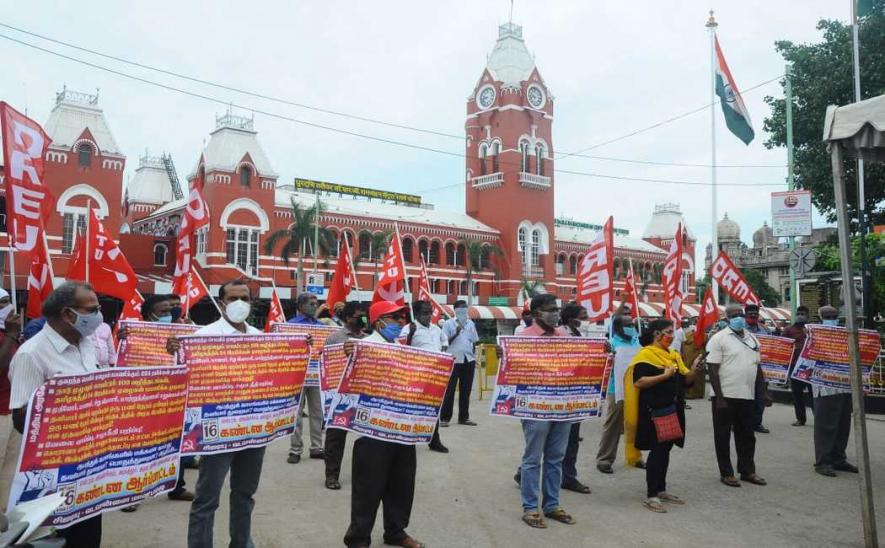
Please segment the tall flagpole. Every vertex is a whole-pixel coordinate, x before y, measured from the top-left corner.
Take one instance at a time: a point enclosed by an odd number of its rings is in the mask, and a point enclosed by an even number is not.
[[[353,278],[353,286],[356,290],[358,295],[358,301],[361,301],[361,291],[359,287],[357,273],[353,262],[351,248],[350,244],[347,241],[346,233],[342,233],[342,237],[344,238],[346,248],[348,256],[348,261],[351,271]]]
[[[11,302],[16,312],[18,312],[17,307],[15,268],[15,256],[14,247],[11,234],[9,236],[8,247],[10,276],[10,288]],[[9,232],[9,227],[7,227],[7,232]]]
[[[711,186],[712,192],[711,215],[711,233],[712,257],[715,258],[719,251],[718,244],[717,215],[717,195],[716,142],[716,116],[715,107],[716,69],[716,29],[718,25],[714,17],[714,12],[710,9],[710,15],[705,26],[709,29],[711,58],[711,82],[710,86],[711,102],[710,106],[711,122]],[[710,281],[714,296],[718,303],[718,285],[711,277]]]
[[[89,284],[89,266],[91,261],[90,252],[90,232],[89,228],[91,220],[91,199],[87,199],[86,216],[86,222],[84,246],[85,268],[85,282]],[[76,220],[75,222],[74,229],[76,233]]]
[[[872,327],[871,313],[872,301],[868,260],[866,251],[865,186],[864,160],[858,157],[857,162],[858,225],[859,243],[859,256],[861,264],[862,302],[863,323],[865,327]],[[852,30],[852,50],[853,72],[854,102],[861,102],[861,88],[859,58],[859,28],[857,8],[857,0],[851,0]],[[843,284],[849,282],[843,279]]]

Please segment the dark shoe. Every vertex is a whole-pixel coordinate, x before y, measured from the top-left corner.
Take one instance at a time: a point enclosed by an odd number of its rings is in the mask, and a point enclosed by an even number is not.
[[[588,486],[583,484],[577,480],[571,483],[564,484],[560,487],[563,489],[572,491],[583,494],[590,494],[592,489]]]
[[[740,488],[741,485],[734,476],[721,476],[719,481],[725,485],[731,487]]]
[[[286,462],[290,464],[295,464],[299,463],[301,459],[301,455],[289,454]]]
[[[137,511],[139,504],[133,504],[133,505],[122,508],[121,511],[125,513],[132,513],[136,511]]]
[[[741,481],[743,481],[757,485],[762,486],[767,485],[767,481],[762,478],[755,473],[748,475],[741,475],[740,477]]]
[[[645,470],[646,468],[646,464],[644,461],[640,461],[635,464],[635,466],[636,468]]]
[[[584,440],[585,439],[581,436],[578,437],[578,442],[583,442]]]
[[[449,449],[444,445],[440,442],[436,442],[438,443],[433,443],[429,444],[429,450],[445,454],[449,453]]]
[[[608,474],[613,474],[613,469],[611,465],[607,465],[599,464],[598,466],[597,464],[597,468],[601,473]]]
[[[520,472],[517,472],[513,477],[514,480],[517,484],[519,487],[521,484],[521,476]]]
[[[325,481],[325,488],[332,490],[341,490],[341,485],[338,479],[332,477],[328,477]]]
[[[797,427],[805,426],[806,422],[807,421],[798,420],[794,422],[793,421],[792,426]]]
[[[439,425],[441,427],[448,427],[450,423],[447,421],[440,420]]]
[[[475,426],[479,425],[477,423],[473,421],[468,419],[469,420],[459,421],[458,424],[463,425],[471,426]]]
[[[843,463],[832,466],[834,470],[852,473],[858,473],[859,471],[857,467],[847,462]]]
[[[769,434],[770,430],[765,427],[766,426],[760,425],[754,428],[754,432],[765,434]]]
[[[833,468],[829,467],[816,467],[815,472],[821,475],[828,477],[836,477],[837,475]]]
[[[385,541],[385,544],[395,546],[399,546],[405,548],[424,548],[426,545],[423,543],[407,535],[407,536],[400,540],[396,541]]]
[[[310,452],[309,457],[312,459],[324,459],[325,457],[325,453],[323,449],[319,449],[321,450],[312,451]]]
[[[690,404],[686,403],[684,405],[684,409],[688,410],[692,409],[692,406]]]
[[[177,492],[173,491],[167,495],[170,500],[183,501],[190,502],[194,500],[195,494],[185,489],[181,489],[183,490]]]

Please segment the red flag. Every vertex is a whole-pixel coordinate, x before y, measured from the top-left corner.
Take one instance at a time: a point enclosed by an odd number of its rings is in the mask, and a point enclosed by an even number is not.
[[[714,298],[712,288],[708,287],[705,293],[695,329],[694,338],[695,348],[699,349],[703,348],[706,331],[714,325],[718,320],[718,308]]]
[[[2,133],[6,186],[7,212],[9,217],[8,232],[11,243],[18,251],[32,251],[43,245],[42,234],[44,222],[52,211],[54,199],[44,181],[45,155],[51,140],[39,124],[20,113],[4,102],[0,102],[0,126]]]
[[[639,317],[640,314],[639,309],[637,285],[632,265],[632,258],[629,262],[628,271],[625,277],[625,287],[622,293],[622,306],[631,313],[632,317]]]
[[[265,332],[270,332],[272,323],[285,323],[286,319],[282,304],[275,287],[272,289],[272,295],[269,309],[265,325]]]
[[[741,304],[755,304],[760,305],[761,301],[752,289],[740,271],[734,264],[728,255],[724,251],[720,251],[717,257],[710,266],[710,278],[727,292],[730,297]]]
[[[525,288],[522,288],[521,291],[523,298],[523,312],[530,312],[531,298],[529,295],[528,292]]]
[[[679,223],[662,271],[662,284],[664,288],[666,309],[665,317],[677,323],[681,321],[682,315],[682,301],[684,297],[682,283],[683,261],[683,244],[684,230],[681,222]]]
[[[613,217],[610,216],[601,231],[591,245],[578,268],[577,277],[577,291],[576,300],[588,311],[588,321],[595,322],[601,320],[612,313],[614,305],[613,284]]]
[[[429,283],[429,278],[427,274],[425,262],[423,256],[420,259],[420,271],[418,287],[418,300],[422,300],[430,302],[432,306],[432,313],[431,322],[436,325],[440,319],[448,317],[442,306],[433,298]]]
[[[84,238],[78,240],[75,258],[68,269],[67,278],[85,280],[95,288],[96,292],[116,297],[124,301],[130,299],[136,290],[138,281],[134,271],[117,245],[107,232],[93,208],[89,213],[88,240]],[[88,257],[85,255],[88,248]]]
[[[26,316],[32,319],[39,318],[42,314],[41,310],[43,301],[49,296],[53,289],[53,280],[51,267],[49,263],[47,250],[41,233],[40,236],[40,243],[31,250],[31,261],[28,282],[28,297],[26,311]]]
[[[326,304],[330,311],[334,311],[334,305],[339,302],[346,302],[347,297],[354,285],[356,277],[353,267],[350,249],[346,238],[343,237],[338,259],[329,291]]]
[[[405,306],[404,292],[405,284],[405,263],[403,258],[398,228],[392,237],[382,267],[381,275],[375,288],[372,303],[383,301],[390,301]]]
[[[175,292],[175,294],[182,295],[182,316],[187,317],[190,308],[204,298],[210,294],[201,277],[197,273],[195,268],[191,265],[191,269],[183,278],[183,282],[182,286],[185,292],[182,294]]]
[[[176,265],[174,273],[173,286],[173,293],[181,296],[184,304],[183,309],[183,314],[187,313],[191,305],[199,301],[204,296],[208,295],[208,291],[198,277],[194,275],[193,254],[195,239],[194,231],[208,224],[209,220],[209,213],[201,192],[203,184],[200,168],[197,169],[198,175],[191,184],[187,203],[177,239]]]
[[[142,314],[142,307],[144,300],[141,294],[136,290],[133,295],[128,299],[124,300],[124,306],[119,319],[120,321],[125,320],[135,320],[140,321],[143,319]]]

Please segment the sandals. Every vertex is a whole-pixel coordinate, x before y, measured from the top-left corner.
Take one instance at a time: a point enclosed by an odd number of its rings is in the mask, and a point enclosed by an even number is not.
[[[576,523],[575,519],[561,508],[557,508],[551,512],[545,514],[545,516],[549,518],[562,523],[571,525]]]
[[[547,528],[547,526],[539,512],[535,511],[536,512],[525,512],[522,517],[522,519],[525,523],[531,527],[540,529]]]
[[[741,475],[740,480],[757,485],[762,486],[767,485],[767,481],[762,478],[755,473],[750,475]]]
[[[660,500],[666,503],[681,505],[685,504],[684,500],[683,500],[677,496],[664,492],[660,492],[657,496]]]
[[[741,485],[734,476],[720,476],[720,480],[724,485],[737,488],[741,487]]]
[[[667,509],[663,505],[658,497],[653,497],[643,501],[642,505],[652,512],[661,513],[667,513]]]

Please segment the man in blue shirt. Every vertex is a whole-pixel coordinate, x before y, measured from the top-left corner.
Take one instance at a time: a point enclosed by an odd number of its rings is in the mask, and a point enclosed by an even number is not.
[[[479,339],[474,323],[468,317],[468,307],[465,300],[457,300],[453,306],[455,314],[455,318],[448,319],[443,326],[443,332],[448,341],[448,352],[455,357],[455,365],[445,395],[440,414],[440,426],[447,427],[452,419],[455,389],[459,384],[459,404],[458,423],[462,425],[476,426],[476,422],[470,420],[469,411],[470,396],[475,372],[475,345]]]
[[[307,400],[310,434],[310,459],[324,459],[323,436],[322,432],[323,420],[323,409],[321,393],[318,386],[304,386],[303,394],[296,417],[295,427],[287,460],[288,463],[293,464],[300,462],[304,446],[302,434],[302,410]],[[314,325],[325,325],[316,319],[318,305],[316,296],[308,293],[300,293],[296,300],[297,315],[287,321],[291,324]]]

